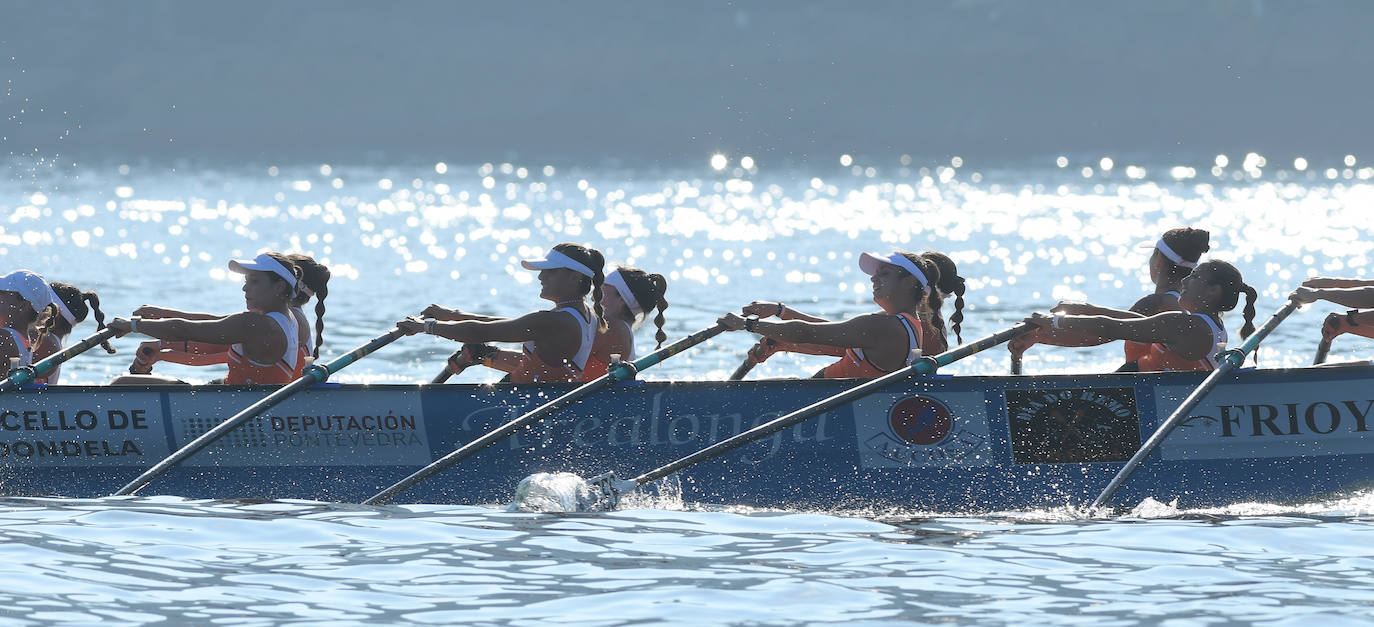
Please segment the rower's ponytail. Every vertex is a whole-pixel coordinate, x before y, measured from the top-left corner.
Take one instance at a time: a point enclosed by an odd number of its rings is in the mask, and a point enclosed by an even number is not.
[[[958,274],[957,266],[953,260],[943,253],[936,251],[927,251],[922,253],[923,257],[933,262],[939,270],[940,276],[937,286],[943,297],[955,295],[955,310],[949,319],[952,329],[956,335],[958,343],[962,344],[961,329],[961,324],[964,319],[963,311],[965,304],[964,295],[966,291],[966,280]]]
[[[97,324],[97,330],[104,330],[106,327],[104,314],[100,307],[100,303],[98,295],[93,291],[88,291],[81,294],[82,299],[88,304]],[[106,340],[101,343],[102,348],[109,354],[116,354],[116,349]],[[78,316],[78,320],[83,320],[83,317]]]
[[[318,359],[323,341],[323,329],[325,325],[323,318],[326,310],[325,301],[328,295],[328,283],[332,275],[328,268],[311,257],[303,254],[292,254],[288,258],[301,269],[301,283],[313,293],[316,299],[314,310],[316,315],[315,326],[316,339],[313,353],[313,357]],[[297,298],[292,303],[297,306],[302,306],[308,301],[308,297],[299,293]]]
[[[647,276],[653,283],[659,295],[656,306],[657,313],[653,320],[657,330],[655,334],[656,346],[656,350],[661,347],[663,343],[668,337],[663,328],[665,321],[664,310],[669,306],[664,295],[666,293],[667,283],[666,278],[661,274],[654,273]]]
[[[1255,303],[1257,299],[1257,292],[1252,286],[1242,283],[1239,289],[1246,295],[1246,302],[1243,310],[1244,324],[1240,331],[1242,338],[1247,338],[1254,332],[1256,328],[1253,321],[1256,315]]]

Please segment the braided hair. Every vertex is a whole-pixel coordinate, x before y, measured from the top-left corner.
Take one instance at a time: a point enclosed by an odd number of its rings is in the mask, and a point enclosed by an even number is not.
[[[291,254],[286,257],[302,270],[300,282],[313,293],[316,300],[315,311],[316,316],[315,325],[316,338],[313,355],[318,360],[323,341],[324,315],[326,310],[325,301],[328,295],[328,283],[331,277],[329,269],[310,256],[302,254]],[[309,301],[309,296],[298,290],[296,297],[292,299],[291,304],[297,307],[302,307]]]
[[[664,297],[667,287],[667,280],[662,274],[648,273],[641,269],[630,267],[620,267],[618,271],[643,311],[643,317],[647,319],[650,309],[658,310],[653,320],[657,330],[655,334],[656,350],[668,337],[662,328],[665,321],[664,310],[668,307],[668,303]]]
[[[72,314],[77,324],[83,322],[89,314],[94,313],[98,331],[105,329],[105,315],[101,309],[98,295],[93,291],[82,292],[79,288],[64,282],[53,282],[49,284],[54,293]],[[54,332],[63,336],[70,334],[72,330],[72,324],[59,314],[55,316],[52,324]],[[115,354],[116,350],[107,340],[101,343],[102,348],[110,354]]]
[[[962,344],[961,329],[961,324],[964,319],[963,309],[965,305],[964,295],[966,291],[966,280],[958,274],[957,264],[947,255],[937,251],[925,251],[921,256],[933,262],[939,270],[940,278],[936,286],[943,299],[949,295],[955,295],[955,310],[949,319],[959,344]],[[933,310],[932,321],[941,334],[945,336],[944,322],[938,306]]]

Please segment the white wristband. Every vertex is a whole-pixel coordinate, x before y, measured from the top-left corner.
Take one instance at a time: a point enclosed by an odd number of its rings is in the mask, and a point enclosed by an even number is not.
[[[1053,317],[1052,328],[1057,329],[1061,329],[1061,322],[1064,318],[1064,314],[1055,314]]]
[[[130,319],[130,333],[138,333],[137,326],[140,319],[139,317],[134,317]]]
[[[437,325],[437,319],[431,318],[426,318],[423,323],[423,327],[424,333],[433,335],[435,333]]]

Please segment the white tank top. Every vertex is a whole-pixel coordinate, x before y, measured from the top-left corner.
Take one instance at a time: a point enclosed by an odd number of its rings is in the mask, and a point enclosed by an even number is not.
[[[564,307],[553,311],[559,312],[566,312],[576,320],[580,328],[581,338],[579,348],[570,361],[580,370],[584,369],[591,352],[594,343],[598,325],[593,320],[585,320],[582,315],[575,307]],[[535,355],[535,342],[528,341],[523,344],[525,351],[531,355]]]
[[[32,365],[32,353],[30,349],[26,338],[16,330],[11,328],[6,327],[5,330],[9,332],[13,339],[15,345],[19,354],[19,367]]]
[[[1212,348],[1204,358],[1213,368],[1220,366],[1217,358],[1220,353],[1226,349],[1229,338],[1227,332],[1213,320],[1211,316],[1194,313],[1194,315],[1201,317],[1207,324],[1212,332],[1213,338]]]
[[[294,315],[288,315],[277,312],[270,312],[265,314],[278,324],[286,336],[286,351],[281,359],[294,371],[296,366],[299,350],[299,329]],[[268,367],[275,364],[263,364],[248,358],[244,352],[242,344],[232,344],[231,350],[244,358],[249,363],[263,367]]]
[[[633,327],[628,321],[620,320],[627,328],[627,334],[629,338],[628,354],[622,356],[622,360],[627,361],[634,361],[637,357],[635,347],[635,343],[633,331]]]

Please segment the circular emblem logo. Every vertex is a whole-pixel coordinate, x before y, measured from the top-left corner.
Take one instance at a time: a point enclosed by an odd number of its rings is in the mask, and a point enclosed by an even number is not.
[[[893,432],[896,436],[909,443],[922,446],[936,444],[948,435],[952,426],[952,418],[949,409],[937,400],[917,396],[900,400],[889,411],[889,421]]]

